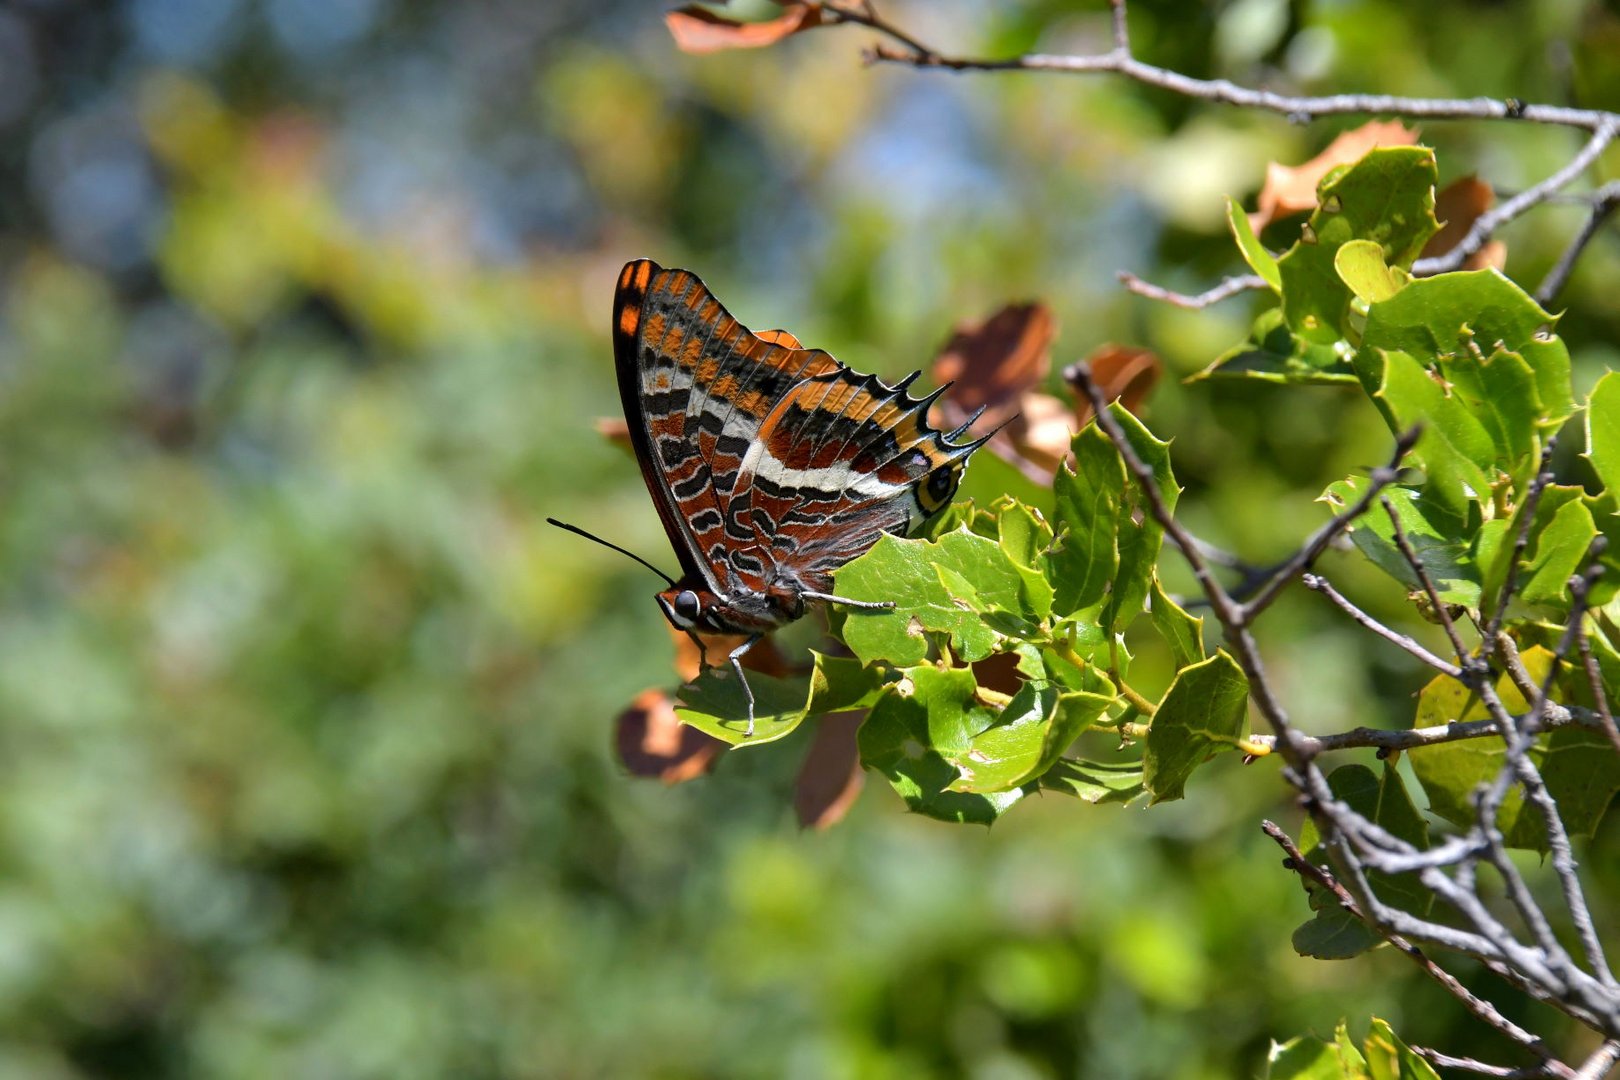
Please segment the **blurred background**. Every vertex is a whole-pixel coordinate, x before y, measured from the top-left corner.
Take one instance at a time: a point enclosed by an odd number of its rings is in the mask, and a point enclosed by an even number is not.
[[[1346,124],[1297,127],[1100,78],[950,76],[859,65],[864,30],[818,30],[764,51],[682,56],[646,0],[14,0],[0,5],[0,1075],[24,1077],[1217,1077],[1258,1075],[1268,1041],[1380,1013],[1410,1040],[1488,1055],[1499,1048],[1397,955],[1330,964],[1295,957],[1287,933],[1308,909],[1257,820],[1296,822],[1271,763],[1201,770],[1185,802],[1146,810],[1032,798],[991,831],[913,818],[877,783],[835,829],[801,833],[788,803],[804,740],[726,756],[713,776],[674,788],[624,776],[612,746],[612,720],[638,690],[674,682],[654,577],[627,560],[543,525],[556,514],[674,567],[635,465],[591,426],[617,411],[607,318],[617,268],[636,255],[698,270],[745,324],[784,327],[857,368],[896,376],[926,364],[957,322],[1036,297],[1057,311],[1059,365],[1111,340],[1154,348],[1178,379],[1205,365],[1247,330],[1248,299],[1197,314],[1143,301],[1116,286],[1119,268],[1192,292],[1239,268],[1223,224],[1223,194],[1252,199],[1268,161],[1302,162]],[[1143,0],[1130,9],[1138,53],[1185,72],[1295,89],[1499,96],[1620,108],[1620,17],[1611,3],[1240,0],[1212,4]],[[1388,434],[1357,394],[1169,379],[1144,414],[1174,445],[1187,520],[1207,538],[1260,561],[1322,521],[1321,488],[1384,455]],[[1290,596],[1264,629],[1269,662],[1304,726],[1406,725],[1422,673],[1306,596]],[[1102,2],[887,0],[884,12],[936,46],[971,53],[1105,49],[1109,22]],[[1568,160],[1578,135],[1512,124],[1427,124],[1445,180],[1477,171],[1501,190],[1520,190]],[[1618,356],[1620,247],[1600,236],[1562,299],[1581,392]],[[1507,232],[1509,273],[1534,286],[1584,212],[1554,205]],[[1405,599],[1350,555],[1329,568],[1359,602],[1400,620]],[[1620,835],[1607,828],[1586,862],[1620,893]],[[1559,1038],[1548,1014],[1501,994],[1505,1011]]]

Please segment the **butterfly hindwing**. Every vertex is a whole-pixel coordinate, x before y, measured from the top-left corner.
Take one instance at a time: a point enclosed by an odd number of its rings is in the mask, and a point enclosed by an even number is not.
[[[851,371],[822,350],[805,349],[784,330],[755,334],[734,319],[693,273],[639,260],[624,267],[616,294],[614,318],[617,375],[625,413],[645,480],[686,576],[718,593],[788,594],[794,614],[801,608],[797,593],[831,591],[830,571],[867,550],[882,532],[905,532],[948,503],[965,459],[983,440],[959,445],[927,425],[926,413],[935,395],[916,400],[906,391],[911,379],[894,386]]]

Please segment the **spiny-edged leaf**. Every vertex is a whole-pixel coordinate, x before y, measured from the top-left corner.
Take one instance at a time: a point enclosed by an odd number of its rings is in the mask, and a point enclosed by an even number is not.
[[[1162,545],[1163,529],[1154,516],[1149,499],[1133,477],[1126,491],[1126,516],[1118,523],[1118,576],[1113,585],[1111,598],[1104,614],[1104,626],[1121,633],[1143,609]],[[1110,406],[1110,412],[1122,428],[1136,455],[1149,469],[1162,501],[1173,512],[1180,492],[1172,474],[1168,441],[1159,440],[1132,414],[1116,403]]]
[[[1055,587],[1054,608],[1063,614],[1100,609],[1118,569],[1117,529],[1123,512],[1127,473],[1125,464],[1109,440],[1093,423],[1075,435],[1072,444],[1074,463],[1063,462],[1055,476],[1056,522],[1061,529],[1061,541],[1050,557]]]
[[[1382,245],[1372,240],[1357,239],[1348,241],[1341,246],[1335,256],[1335,269],[1341,279],[1357,298],[1369,303],[1385,300],[1392,296],[1411,279],[1407,272],[1388,265],[1385,261]]]
[[[1387,300],[1370,306],[1363,334],[1363,347],[1405,352],[1425,363],[1484,358],[1505,350],[1519,355],[1534,375],[1537,422],[1542,429],[1555,428],[1574,411],[1567,346],[1552,332],[1557,321],[1519,286],[1493,269],[1442,274],[1414,281]]]
[[[1466,519],[1430,499],[1426,491],[1403,486],[1392,486],[1384,490],[1402,524],[1402,528],[1444,602],[1474,606],[1480,598],[1480,574],[1468,547]],[[1376,503],[1351,526],[1351,540],[1374,563],[1412,590],[1421,584],[1396,545],[1393,525],[1381,504]],[[1337,513],[1355,502],[1371,481],[1365,477],[1352,477],[1329,486],[1322,499]]]
[[[876,701],[858,735],[862,764],[882,772],[912,810],[941,820],[989,824],[1024,796],[1023,788],[989,794],[950,790],[962,774],[953,761],[971,750],[973,738],[996,722],[997,713],[978,699],[975,677],[970,669],[942,669],[927,665],[904,669],[900,683]]]
[[[1350,364],[1351,346],[1341,338],[1331,342],[1315,342],[1295,335],[1286,323],[1281,308],[1270,308],[1257,315],[1248,338],[1221,355],[1208,367],[1192,377],[1192,381],[1214,378],[1249,378],[1268,382],[1305,384],[1354,383],[1358,379]]]
[[[1114,636],[1104,634],[1098,624],[1066,621],[1054,633],[1054,642],[1041,647],[1041,654],[1048,677],[1066,688],[1101,694],[1111,697],[1117,696],[1117,688],[1106,673],[1107,665],[1129,658]],[[1071,638],[1064,632],[1068,629],[1079,631]]]
[[[1441,1080],[1431,1065],[1396,1036],[1388,1023],[1380,1018],[1373,1018],[1364,1046],[1368,1074],[1372,1080]]]
[[[1421,850],[1428,847],[1428,826],[1404,786],[1400,773],[1387,760],[1379,773],[1362,764],[1348,764],[1335,769],[1327,778],[1334,795],[1360,815]],[[1313,893],[1312,902],[1317,915],[1296,930],[1292,941],[1297,952],[1320,959],[1346,959],[1380,944],[1380,938],[1341,906],[1335,897],[1325,893]],[[1389,905],[1419,916],[1426,915],[1434,897],[1411,876],[1370,874],[1370,882],[1377,895]],[[1325,862],[1314,821],[1308,819],[1301,835],[1301,850],[1319,864]]]
[[[1328,1042],[1312,1036],[1300,1036],[1280,1044],[1273,1041],[1268,1057],[1266,1080],[1366,1080],[1365,1061],[1348,1036],[1345,1026],[1341,1020],[1334,1041]]]
[[[998,544],[1019,573],[1023,583],[1023,607],[1042,620],[1052,611],[1053,590],[1047,576],[1047,552],[1053,542],[1053,530],[1038,511],[1011,500],[1002,500],[997,509]]]
[[[747,707],[744,692],[729,667],[709,668],[679,692],[681,705],[676,714],[681,721],[733,746],[761,745],[781,739],[793,731],[807,716],[864,707],[874,702],[883,691],[888,677],[854,660],[812,653],[814,664],[810,674],[786,680],[750,671],[747,681],[755,696],[755,730],[752,737],[743,737],[747,726]]]
[[[1245,260],[1254,272],[1261,277],[1274,292],[1281,292],[1281,281],[1276,258],[1261,245],[1250,224],[1248,216],[1237,201],[1227,196],[1227,217],[1232,234]]]
[[[1039,688],[1027,682],[1004,708],[994,724],[975,736],[966,752],[948,758],[959,770],[959,778],[950,785],[950,790],[989,793],[1011,790],[1043,775],[1075,739],[1103,715],[1113,700],[1100,695],[1072,692],[1060,694],[1055,687]]]
[[[895,602],[893,610],[850,610],[843,624],[843,641],[867,665],[881,660],[900,665],[921,663],[929,654],[928,632],[948,634],[957,657],[969,662],[989,656],[1004,635],[993,624],[1012,629],[1006,620],[986,619],[1001,612],[1014,622],[1021,618],[1039,619],[1033,611],[1021,610],[1026,586],[1023,576],[995,541],[961,529],[933,541],[905,539],[886,534],[865,554],[835,572],[838,595],[855,600]]]
[[[1522,573],[1519,595],[1526,603],[1550,605],[1567,610],[1572,598],[1568,584],[1570,577],[1584,566],[1592,542],[1597,535],[1597,528],[1590,511],[1576,490],[1569,490],[1570,495],[1535,534],[1527,565]],[[1538,520],[1546,520],[1538,513]]]
[[[1355,355],[1354,366],[1389,421],[1392,430],[1403,431],[1421,423],[1423,432],[1411,458],[1425,469],[1430,499],[1443,503],[1457,516],[1467,516],[1470,501],[1488,501],[1497,481],[1498,450],[1480,415],[1452,393],[1421,363],[1408,353],[1364,347]]]
[[[1606,490],[1620,497],[1620,373],[1610,371],[1600,378],[1589,396],[1586,417],[1587,445],[1586,456]]]
[[[1241,669],[1223,650],[1205,661],[1179,671],[1153,716],[1144,748],[1144,782],[1155,803],[1182,797],[1186,778],[1213,753],[1232,748],[1245,730],[1248,683]]]
[[[1055,579],[1054,610],[1064,614],[1098,612],[1105,632],[1122,631],[1141,610],[1162,542],[1162,528],[1152,515],[1149,502],[1107,436],[1093,422],[1073,439],[1074,471],[1061,467],[1056,477],[1057,520],[1064,531],[1048,562]],[[1116,404],[1110,406],[1110,415],[1118,422],[1137,457],[1150,469],[1162,500],[1173,509],[1179,492],[1170,469],[1168,443],[1155,438],[1135,417]]]
[[[1080,759],[1060,758],[1052,767],[1040,776],[1040,789],[1070,794],[1085,802],[1096,804],[1119,802],[1127,802],[1144,792],[1142,762],[1105,763]]]
[[[1571,836],[1591,835],[1620,785],[1620,758],[1599,732],[1572,726],[1557,729],[1539,739],[1530,753],[1556,803]],[[1496,737],[1485,737],[1418,748],[1408,752],[1411,764],[1429,799],[1429,811],[1461,827],[1470,827],[1476,819],[1470,795],[1478,785],[1494,780],[1506,760],[1504,744]],[[1429,726],[1486,718],[1489,714],[1475,696],[1450,677],[1439,676],[1421,691],[1413,726]],[[1510,788],[1497,819],[1508,846],[1546,852],[1545,828],[1535,808],[1525,804],[1520,787]],[[1523,661],[1534,679],[1543,679],[1553,659],[1550,652],[1539,647],[1523,651]],[[1520,716],[1529,706],[1505,675],[1497,684],[1497,692],[1510,712]]]
[[[1318,343],[1331,343],[1343,337],[1352,294],[1334,267],[1339,247],[1357,238],[1378,243],[1387,264],[1407,269],[1438,226],[1433,213],[1433,190],[1437,173],[1432,150],[1420,147],[1391,147],[1372,150],[1356,164],[1329,173],[1318,187],[1318,205],[1298,242],[1278,260],[1284,318],[1296,335]]]
[[[1189,614],[1167,596],[1155,573],[1152,580],[1149,601],[1150,614],[1154,627],[1169,647],[1177,668],[1184,668],[1204,660],[1206,656],[1202,633],[1203,619]]]

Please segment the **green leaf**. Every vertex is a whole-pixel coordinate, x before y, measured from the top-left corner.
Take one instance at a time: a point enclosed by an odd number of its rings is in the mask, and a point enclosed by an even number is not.
[[[682,688],[676,715],[683,722],[733,746],[763,745],[784,738],[809,716],[864,707],[875,702],[886,686],[887,677],[853,659],[832,657],[812,652],[813,668],[809,675],[785,680],[749,671],[747,678],[755,697],[756,733],[746,739],[747,709],[745,696],[729,667],[707,668],[698,679]]]
[[[1368,1073],[1372,1080],[1440,1080],[1439,1076],[1429,1064],[1394,1034],[1387,1022],[1373,1017],[1368,1036],[1364,1044]]]
[[[1573,599],[1568,586],[1569,578],[1584,566],[1592,542],[1597,535],[1597,529],[1590,510],[1580,498],[1578,489],[1567,489],[1571,495],[1533,536],[1533,546],[1521,578],[1520,598],[1529,604],[1548,604],[1567,611]],[[1542,496],[1547,502],[1550,489]]]
[[[1048,570],[1047,552],[1053,542],[1053,531],[1039,512],[1014,501],[1004,499],[997,509],[998,545],[1017,570],[1023,580],[1022,608],[1044,620],[1052,612],[1053,590],[1047,576]]]
[[[1142,762],[1106,763],[1086,760],[1061,758],[1040,777],[1040,789],[1072,795],[1085,802],[1096,804],[1127,802],[1144,791]]]
[[[1029,605],[1032,598],[1026,577],[995,541],[964,530],[949,533],[935,541],[905,539],[886,534],[866,553],[834,573],[839,595],[858,600],[895,602],[895,609],[880,611],[849,611],[843,625],[843,641],[865,665],[883,661],[898,665],[918,664],[929,657],[929,633],[947,634],[958,658],[970,662],[988,657],[1009,634],[1029,629],[1043,617]]]
[[[1232,748],[1245,730],[1248,683],[1241,669],[1223,650],[1209,659],[1179,671],[1153,716],[1144,749],[1144,782],[1155,803],[1182,797],[1186,778],[1213,753]]]
[[[1620,758],[1600,733],[1582,727],[1563,727],[1539,739],[1531,752],[1571,836],[1590,836],[1620,786]],[[1428,797],[1430,811],[1462,828],[1470,827],[1476,819],[1471,797],[1476,786],[1494,781],[1505,760],[1505,748],[1498,737],[1484,737],[1413,749],[1407,756]],[[1475,696],[1450,677],[1439,676],[1421,691],[1413,726],[1429,726],[1486,718],[1489,714]],[[1525,804],[1521,789],[1516,786],[1509,791],[1497,818],[1508,846],[1547,852],[1546,835],[1537,810]],[[1538,647],[1523,651],[1524,663],[1534,679],[1543,678],[1553,657],[1547,650]],[[1529,706],[1505,675],[1497,684],[1497,692],[1509,710],[1521,715]]]
[[[1433,152],[1423,147],[1376,148],[1352,166],[1330,172],[1318,186],[1318,205],[1297,243],[1278,260],[1284,320],[1297,336],[1319,343],[1331,343],[1345,337],[1352,293],[1338,274],[1335,262],[1340,247],[1354,239],[1377,242],[1386,264],[1408,269],[1429,237],[1439,228],[1433,212],[1436,169]]]
[[[1342,339],[1320,344],[1297,336],[1287,326],[1281,308],[1272,308],[1260,313],[1254,321],[1249,337],[1220,356],[1207,368],[1193,376],[1191,381],[1215,378],[1246,378],[1275,383],[1313,384],[1353,383],[1359,380],[1350,365],[1351,346]]]
[[[1227,196],[1227,216],[1230,229],[1243,257],[1253,271],[1263,279],[1273,292],[1281,292],[1281,279],[1276,258],[1262,246],[1252,229],[1247,215],[1237,201]]]
[[[1429,846],[1427,825],[1408,793],[1399,773],[1390,761],[1384,761],[1380,774],[1361,764],[1342,765],[1327,777],[1334,795],[1362,816],[1421,850]],[[1348,959],[1381,943],[1381,939],[1361,921],[1346,911],[1330,893],[1313,889],[1312,905],[1317,915],[1295,930],[1292,941],[1297,952],[1320,959]],[[1428,913],[1434,896],[1411,876],[1371,873],[1368,880],[1377,894],[1386,904],[1422,917]],[[1314,822],[1308,820],[1301,836],[1301,850],[1314,861],[1326,864]]]
[[[1394,295],[1411,279],[1409,273],[1386,264],[1382,245],[1375,241],[1358,239],[1348,241],[1341,246],[1335,256],[1335,269],[1341,279],[1357,298],[1369,303],[1385,300]]]
[[[1463,382],[1459,372],[1450,369],[1453,362],[1465,367],[1504,351],[1519,355],[1533,376],[1535,394],[1521,405],[1532,403],[1539,427],[1544,430],[1558,427],[1574,411],[1568,349],[1552,331],[1557,321],[1516,284],[1493,269],[1443,274],[1416,280],[1387,300],[1370,306],[1363,334],[1363,347],[1405,352],[1426,364],[1439,363],[1448,381]]]
[[[1184,668],[1204,660],[1206,656],[1202,631],[1203,619],[1189,614],[1168,597],[1155,574],[1152,580],[1149,602],[1150,614],[1154,627],[1169,646],[1177,668]]]
[[[1480,574],[1466,541],[1469,531],[1466,520],[1453,514],[1450,509],[1431,500],[1426,491],[1398,485],[1384,489],[1402,524],[1403,529],[1434,583],[1443,602],[1474,606],[1480,598]],[[1351,526],[1351,540],[1373,563],[1411,589],[1420,588],[1419,581],[1395,543],[1394,527],[1382,506],[1376,503]],[[1353,477],[1331,484],[1322,498],[1336,512],[1342,511],[1358,499],[1371,480],[1364,477]]]
[[[1391,430],[1404,431],[1416,424],[1423,424],[1423,433],[1411,457],[1425,469],[1429,498],[1446,506],[1455,516],[1467,517],[1470,502],[1489,500],[1497,482],[1496,466],[1498,459],[1496,447],[1479,414],[1441,385],[1417,359],[1405,353],[1365,347],[1358,352],[1353,363],[1390,422]]]
[[[1056,517],[1063,534],[1049,561],[1055,580],[1054,610],[1065,615],[1096,616],[1106,634],[1122,631],[1142,609],[1162,542],[1162,528],[1152,516],[1150,505],[1108,437],[1093,422],[1075,436],[1072,444],[1075,467],[1063,465],[1055,476]],[[1172,510],[1179,494],[1170,467],[1167,442],[1156,439],[1134,416],[1115,403],[1109,413],[1119,423],[1137,456],[1149,467],[1161,497]]]
[[[977,686],[972,670],[964,668],[942,669],[927,665],[905,669],[900,683],[876,701],[859,732],[858,743],[862,764],[882,772],[912,810],[941,820],[990,824],[1025,795],[1024,789],[985,793],[952,790],[962,773],[954,761],[971,752],[974,738],[996,723],[998,715],[976,698]]]
[[[1620,497],[1620,373],[1610,371],[1601,377],[1589,395],[1586,417],[1587,449],[1585,454],[1606,490]]]
[[[1005,791],[1020,786],[1045,774],[1081,733],[1102,717],[1114,699],[1101,695],[1073,692],[1061,694],[1054,688],[1037,688],[1035,683],[1025,683],[992,725],[973,737],[967,752],[947,757],[958,768],[959,778],[950,785],[950,790],[988,793]]]
[[[1268,1057],[1267,1080],[1366,1080],[1366,1062],[1349,1038],[1345,1025],[1341,1020],[1333,1043],[1311,1036],[1300,1036],[1281,1044],[1273,1042]]]

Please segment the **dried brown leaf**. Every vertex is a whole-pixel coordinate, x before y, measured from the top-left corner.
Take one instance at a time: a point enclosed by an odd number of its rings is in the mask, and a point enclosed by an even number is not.
[[[1075,410],[1058,398],[1040,391],[1031,391],[1021,395],[1018,419],[1007,430],[1007,436],[1019,455],[1049,472],[1055,472],[1058,464],[1068,453],[1073,436],[1077,430]]]
[[[628,424],[622,418],[612,417],[603,417],[597,419],[595,423],[596,430],[610,442],[629,452],[634,452],[634,446],[629,433]]]
[[[866,713],[862,710],[825,715],[819,720],[814,740],[797,776],[794,791],[794,807],[800,825],[805,828],[826,829],[841,820],[857,798],[864,782],[857,744],[857,732]]]
[[[1146,397],[1162,377],[1162,364],[1153,352],[1137,347],[1106,343],[1097,347],[1087,358],[1093,382],[1097,385],[1106,401],[1120,401],[1128,411],[1137,414]],[[1074,377],[1074,368],[1064,370],[1064,377],[1074,395],[1076,420],[1082,426],[1090,420],[1092,413],[1090,401],[1080,389]]]
[[[680,783],[706,774],[727,744],[677,720],[674,702],[662,690],[650,689],[641,693],[616,720],[615,731],[618,754],[628,772],[635,776],[659,779],[667,784]]]
[[[1418,131],[1406,127],[1398,121],[1370,121],[1362,126],[1342,133],[1317,156],[1299,166],[1288,166],[1273,162],[1268,164],[1265,182],[1258,198],[1258,210],[1249,215],[1251,228],[1258,234],[1265,226],[1278,219],[1315,208],[1317,187],[1323,177],[1336,166],[1357,161],[1373,148],[1409,145],[1416,143]]]
[[[691,5],[666,13],[665,20],[678,48],[687,53],[705,53],[738,48],[757,48],[771,45],[791,35],[818,25],[822,22],[821,3],[800,0],[782,4],[783,14],[769,20],[747,23],[732,19],[705,8]]]
[[[1019,398],[1045,378],[1050,366],[1049,351],[1056,332],[1055,318],[1044,304],[1034,302],[1007,305],[979,324],[960,324],[933,363],[932,373],[936,382],[954,382],[948,406],[962,418],[983,405],[988,411],[982,423],[986,427],[1002,422],[1016,409]]]
[[[1441,229],[1428,241],[1421,254],[1421,258],[1437,257],[1450,252],[1463,240],[1476,221],[1493,205],[1495,196],[1491,186],[1472,175],[1454,180],[1436,195],[1435,215],[1442,223]],[[1476,270],[1491,267],[1501,269],[1505,263],[1505,244],[1494,239],[1483,246],[1465,261],[1463,269]]]

